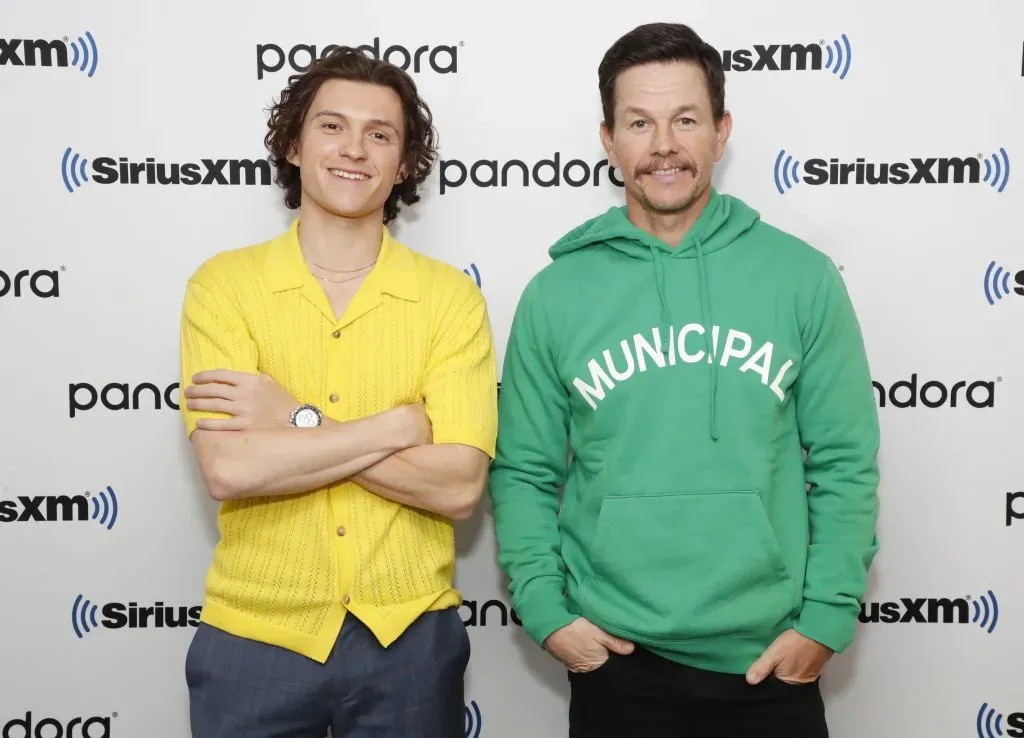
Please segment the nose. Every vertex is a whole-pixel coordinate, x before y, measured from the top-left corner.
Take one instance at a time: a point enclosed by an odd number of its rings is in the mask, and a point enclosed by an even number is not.
[[[344,156],[357,161],[366,158],[366,151],[363,136],[357,131],[348,131],[338,138],[339,153]]]
[[[651,153],[662,156],[667,156],[673,154],[678,153],[678,145],[670,126],[658,126],[651,140]]]

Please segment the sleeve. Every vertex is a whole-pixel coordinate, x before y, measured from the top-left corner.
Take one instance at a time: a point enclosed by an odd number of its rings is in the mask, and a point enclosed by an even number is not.
[[[484,297],[475,286],[453,291],[453,298],[441,315],[428,360],[423,387],[424,402],[432,427],[433,443],[438,444],[463,444],[477,448],[494,458],[497,430],[497,373],[495,351],[489,315]]]
[[[183,392],[192,382],[192,378],[197,372],[215,369],[226,369],[255,373],[258,365],[258,354],[256,345],[248,330],[239,306],[220,290],[208,286],[194,277],[187,284],[182,312],[180,336],[180,411],[189,437],[194,431],[199,417],[225,417],[222,413],[187,410]]]
[[[877,525],[879,469],[877,459],[880,441],[878,417],[866,352],[860,329],[846,286],[834,264],[828,259],[825,274],[814,298],[811,317],[804,331],[804,358],[794,393],[797,421],[802,444],[806,451],[805,468],[809,500],[810,540],[803,591],[803,607],[795,630],[839,653],[846,648],[853,638],[870,567],[878,549]]]
[[[552,337],[535,279],[525,289],[514,316],[502,374],[502,388],[499,399],[499,428],[497,456],[491,467],[490,482],[500,566],[509,579],[512,602],[528,635],[541,647],[549,635],[578,617],[568,609],[565,594],[565,565],[560,555],[559,490],[565,483],[568,465],[569,396],[558,376]]]

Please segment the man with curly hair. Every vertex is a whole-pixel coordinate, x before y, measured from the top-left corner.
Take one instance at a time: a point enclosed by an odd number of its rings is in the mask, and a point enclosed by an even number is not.
[[[292,80],[271,112],[266,140],[287,207],[299,213],[286,231],[265,242],[215,254],[188,279],[181,326],[182,415],[200,472],[219,509],[220,537],[206,581],[203,617],[187,653],[185,668],[194,738],[323,737],[330,726],[334,738],[452,738],[464,732],[463,679],[469,656],[469,637],[456,609],[462,600],[453,585],[455,558],[452,521],[469,517],[481,495],[496,442],[496,361],[487,306],[477,285],[458,269],[408,249],[388,230],[402,204],[413,205],[437,155],[431,114],[407,72],[348,48],[338,48]]]

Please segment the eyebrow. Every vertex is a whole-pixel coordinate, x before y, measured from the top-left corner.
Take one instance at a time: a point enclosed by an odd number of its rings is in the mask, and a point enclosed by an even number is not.
[[[371,125],[389,128],[397,134],[399,133],[397,125],[388,119],[379,118],[375,118],[368,121]],[[348,120],[344,114],[331,110],[321,110],[314,115],[314,119],[320,117],[335,117],[344,120]]]
[[[683,113],[694,112],[699,111],[699,107],[694,104],[686,104],[676,108],[673,112],[673,116]],[[651,117],[649,112],[637,107],[630,106],[626,108],[625,113],[639,115],[645,117]]]

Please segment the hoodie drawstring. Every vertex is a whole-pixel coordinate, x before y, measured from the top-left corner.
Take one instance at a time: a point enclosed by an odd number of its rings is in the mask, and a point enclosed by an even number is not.
[[[664,268],[661,255],[660,250],[653,246],[649,246],[654,264],[656,287],[659,295],[661,307],[661,344],[660,349],[663,354],[667,355],[669,349],[668,338],[670,327],[673,323],[671,312],[668,303],[665,290],[665,285]]]
[[[697,258],[700,284],[699,285],[702,320],[705,329],[704,334],[706,350],[711,362],[710,432],[712,440],[716,441],[720,438],[717,426],[717,412],[718,374],[719,364],[712,348],[712,328],[714,324],[708,295],[709,291],[702,247],[699,238],[695,243]]]
[[[713,441],[719,440],[717,421],[718,368],[718,363],[713,354],[711,330],[714,324],[711,313],[707,278],[701,241],[696,240],[695,244],[699,275],[699,294],[706,351],[711,364],[710,423],[710,435]],[[665,290],[665,275],[661,251],[653,245],[649,245],[654,265],[656,286],[660,300],[662,325],[660,331],[662,336],[660,350],[666,355],[669,349],[667,340],[673,321]]]

